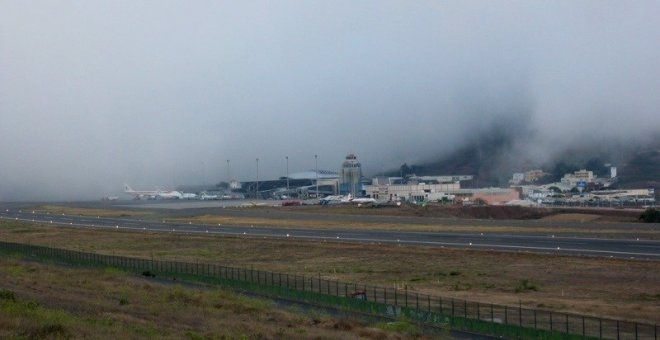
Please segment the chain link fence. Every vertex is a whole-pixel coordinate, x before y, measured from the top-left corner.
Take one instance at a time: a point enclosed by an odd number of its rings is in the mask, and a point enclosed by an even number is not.
[[[312,276],[296,275],[202,263],[195,263],[137,258],[84,252],[16,243],[0,242],[0,252],[13,253],[40,259],[59,261],[77,265],[113,267],[150,276],[200,281],[231,288],[321,305],[341,308],[395,318],[401,317],[431,325],[512,338],[539,339],[658,339],[658,326],[647,324],[525,308],[518,306],[497,305],[424,294],[406,288],[399,289],[353,283],[342,282],[324,279],[320,275]]]

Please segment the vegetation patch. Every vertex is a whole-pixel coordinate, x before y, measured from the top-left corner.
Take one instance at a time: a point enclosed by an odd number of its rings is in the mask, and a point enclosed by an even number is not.
[[[471,289],[472,287],[473,286],[469,283],[462,282],[458,281],[452,285],[452,290],[455,291],[466,291]]]
[[[335,339],[399,339],[401,331],[418,334],[414,327],[393,327],[396,331],[376,331],[368,325],[360,322],[336,320],[323,312],[306,311],[276,306],[271,300],[245,296],[221,289],[211,288],[202,289],[151,281],[141,276],[119,273],[109,278],[105,276],[104,270],[36,263],[32,262],[28,264],[19,260],[4,257],[0,259],[0,281],[7,287],[0,289],[0,338],[21,339],[111,338],[116,339],[151,338],[184,339],[263,339],[286,338]],[[6,281],[6,268],[11,266],[29,266],[38,269],[33,272],[26,270],[24,276]],[[82,285],[79,277],[85,277],[88,283]]]
[[[76,215],[80,216],[105,217],[124,217],[147,216],[152,214],[152,212],[146,211],[123,210],[117,209],[82,208],[50,205],[44,205],[35,208],[34,211],[42,213],[44,212],[53,214]]]
[[[15,296],[14,292],[11,291],[6,289],[0,289],[0,300],[5,301],[15,302]]]
[[[377,327],[383,330],[387,331],[400,333],[411,336],[417,336],[421,335],[421,331],[419,327],[415,324],[409,321],[404,319],[399,320],[390,322],[378,323]]]
[[[274,239],[134,232],[110,230],[85,230],[44,225],[0,221],[0,238],[6,241],[24,243],[112,255],[243,268],[287,274],[291,280],[295,274],[300,284],[303,274],[307,279],[321,275],[321,279],[403,289],[405,284],[412,284],[411,291],[449,298],[467,299],[475,302],[514,305],[518,305],[520,292],[533,292],[523,303],[524,307],[533,308],[542,303],[555,311],[636,320],[647,323],[660,323],[660,303],[650,298],[657,293],[657,284],[660,280],[660,269],[658,261],[644,261],[627,259],[566,256],[480,250],[465,250],[415,246],[400,246]],[[93,286],[97,278],[109,282],[120,280],[127,274],[118,269],[102,269],[86,276],[87,282],[77,279],[78,285]],[[13,276],[8,272],[9,265],[0,270],[0,282],[8,282],[34,276],[41,281],[46,273],[29,263],[21,275]],[[129,293],[122,291],[112,295],[107,304],[119,309],[118,299],[124,295],[133,309],[141,303]],[[5,229],[4,225],[39,231],[31,234],[15,234]],[[522,280],[528,280],[527,286],[536,286],[537,290],[522,288],[514,292]],[[18,262],[21,256],[2,256],[3,260]],[[169,278],[155,270],[150,270],[159,280]],[[199,249],[206,249],[212,256],[200,256]],[[213,301],[225,305],[219,310],[228,311],[227,302]],[[649,232],[658,233],[653,226],[647,225]],[[459,280],[462,284],[456,288],[453,283]],[[37,268],[35,273],[28,272],[30,267]],[[470,283],[471,289],[467,290],[463,283]],[[22,297],[20,291],[5,287],[12,290]],[[451,270],[460,274],[451,275]]]
[[[515,289],[515,292],[518,293],[529,291],[538,291],[538,286],[532,283],[528,280],[527,279],[523,279],[522,281],[521,279],[518,285]]]
[[[646,223],[659,223],[660,221],[660,210],[658,210],[654,208],[649,208],[646,210],[640,215],[639,220],[640,220]]]

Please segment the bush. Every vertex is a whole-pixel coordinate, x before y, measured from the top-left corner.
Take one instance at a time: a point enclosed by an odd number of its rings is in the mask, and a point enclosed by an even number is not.
[[[527,291],[538,291],[538,287],[526,279],[523,279],[518,286],[515,290],[515,293],[519,293]]]
[[[656,223],[660,222],[660,210],[656,210],[655,208],[648,208],[640,215],[639,220],[640,220],[646,223]]]
[[[0,300],[4,300],[8,301],[15,302],[15,296],[14,292],[11,291],[6,289],[0,289]]]

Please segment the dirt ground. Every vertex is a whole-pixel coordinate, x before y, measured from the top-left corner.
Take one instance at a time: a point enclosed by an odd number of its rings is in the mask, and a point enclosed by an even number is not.
[[[578,313],[652,323],[660,323],[660,262],[604,258],[543,255],[523,253],[466,250],[373,244],[354,244],[313,241],[296,241],[173,234],[73,229],[31,225],[14,222],[1,222],[0,240],[20,242],[102,253],[143,257],[163,260],[168,259],[244,267],[292,274],[319,275],[327,279],[403,288],[436,295],[461,298],[487,303],[522,305],[535,308]]]

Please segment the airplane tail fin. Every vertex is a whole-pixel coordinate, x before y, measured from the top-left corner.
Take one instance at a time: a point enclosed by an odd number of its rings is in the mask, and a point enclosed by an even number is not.
[[[128,184],[124,184],[124,192],[132,192],[133,190]]]

